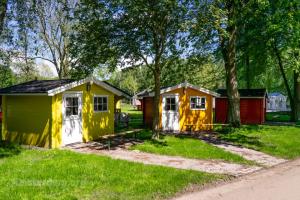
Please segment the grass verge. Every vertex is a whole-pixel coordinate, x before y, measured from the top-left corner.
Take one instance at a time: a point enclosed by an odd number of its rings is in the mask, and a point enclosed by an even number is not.
[[[180,156],[188,158],[201,159],[212,159],[225,161],[235,163],[250,164],[254,164],[254,161],[249,161],[245,159],[240,156],[223,150],[219,148],[213,146],[197,139],[189,138],[188,137],[164,136],[159,140],[152,140],[150,131],[145,130],[138,133],[138,138],[144,140],[144,143],[142,144],[135,145],[130,148],[133,150],[138,150],[151,153],[167,155],[176,156]]]
[[[225,133],[219,135],[220,139],[249,148],[264,152],[271,155],[280,157],[288,159],[292,159],[296,158],[300,156],[300,126],[279,126],[257,125],[248,125],[238,129],[227,130]]]
[[[162,199],[172,197],[175,193],[179,192],[190,185],[202,185],[226,178],[226,176],[183,170],[157,166],[152,166],[111,159],[107,157],[75,153],[70,151],[62,150],[22,150],[22,152],[16,155],[0,159],[0,195],[2,199],[103,199]]]

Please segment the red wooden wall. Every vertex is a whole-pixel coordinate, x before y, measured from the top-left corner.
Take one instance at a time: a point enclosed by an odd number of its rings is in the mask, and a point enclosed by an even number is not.
[[[263,124],[265,121],[265,114],[266,110],[265,105],[265,99],[263,98],[241,98],[240,101],[241,123],[244,124]],[[216,98],[215,117],[217,123],[225,123],[227,122],[227,118],[228,102],[227,98]]]
[[[146,127],[150,128],[152,127],[153,119],[153,97],[144,97],[142,101],[141,100],[141,105],[143,113],[143,122]]]

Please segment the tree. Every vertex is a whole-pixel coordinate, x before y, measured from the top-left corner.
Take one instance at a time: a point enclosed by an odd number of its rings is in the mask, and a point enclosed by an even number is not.
[[[70,39],[72,22],[72,18],[74,13],[74,9],[76,5],[77,0],[35,0],[35,12],[37,20],[37,26],[35,31],[36,31],[38,35],[38,39],[36,40],[37,46],[37,55],[33,58],[38,58],[46,60],[50,62],[54,65],[58,75],[60,79],[64,78],[69,77],[69,73],[71,66],[70,54],[69,50],[70,44]]]
[[[293,0],[290,1],[286,0],[277,1],[269,0],[253,3],[258,9],[258,14],[248,20],[260,25],[254,26],[252,34],[261,36],[255,40],[266,46],[263,49],[257,48],[257,52],[267,51],[276,63],[277,68],[281,75],[285,89],[290,101],[291,109],[291,120],[296,121],[300,114],[296,112],[298,109],[297,107],[299,103],[297,102],[298,96],[299,74],[300,65],[299,64],[299,44],[300,32],[299,34],[300,5],[299,1]],[[289,78],[289,74],[291,74],[291,78]]]
[[[1,37],[4,28],[4,24],[7,10],[7,2],[8,4],[7,0],[1,0],[0,3],[0,35]]]
[[[81,55],[84,54],[82,61],[87,61],[93,59],[101,62],[91,65],[93,66],[110,61],[99,56],[98,52],[104,49],[107,55],[114,57],[113,62],[121,66],[144,65],[152,71],[154,82],[154,112],[153,123],[154,137],[159,137],[159,109],[161,78],[161,73],[164,67],[168,65],[176,59],[182,51],[184,34],[179,34],[183,29],[183,24],[185,11],[184,6],[180,1],[170,0],[140,0],[134,1],[128,0],[110,1],[98,3],[87,0],[82,2],[82,6],[79,10],[84,16],[80,16],[79,21],[87,23],[81,23],[77,28],[79,38],[75,43],[79,46],[77,50],[81,48]],[[109,40],[105,36],[108,30],[111,34]],[[104,41],[99,47],[91,43],[98,44]],[[103,50],[100,55],[104,54]]]
[[[240,98],[238,90],[237,63],[236,53],[238,36],[239,20],[243,18],[243,8],[245,3],[247,2],[231,0],[216,0],[212,1],[195,1],[191,14],[195,15],[197,24],[193,25],[192,34],[195,39],[196,37],[196,48],[199,47],[199,42],[203,46],[208,46],[210,52],[216,51],[220,51],[224,62],[227,93],[229,105],[228,106],[228,119],[230,124],[234,127],[240,127]]]

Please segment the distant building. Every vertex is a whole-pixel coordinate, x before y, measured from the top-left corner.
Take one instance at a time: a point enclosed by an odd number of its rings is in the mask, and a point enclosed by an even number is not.
[[[289,111],[287,104],[287,97],[282,94],[278,92],[273,92],[275,93],[269,93],[268,96],[269,97],[267,105],[267,112],[274,112]]]

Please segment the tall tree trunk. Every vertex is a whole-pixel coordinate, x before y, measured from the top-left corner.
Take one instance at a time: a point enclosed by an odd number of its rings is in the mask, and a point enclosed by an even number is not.
[[[160,94],[161,81],[160,78],[160,69],[159,67],[155,67],[155,70],[153,71],[155,80],[154,96],[153,111],[153,122],[152,126],[153,134],[153,138],[158,139],[159,137],[159,121],[160,117],[159,112]]]
[[[285,73],[283,64],[279,49],[278,48],[276,44],[274,44],[273,47],[274,52],[277,60],[278,61],[278,65],[280,70],[280,72],[284,81],[284,85],[285,85],[290,102],[291,109],[291,113],[290,118],[291,116],[291,121],[295,121],[297,119],[295,118],[296,112],[295,108],[296,109],[294,96],[292,94],[291,88],[290,88],[287,77],[286,78],[286,73]]]
[[[237,29],[236,24],[231,22],[234,20],[236,10],[234,1],[230,1],[227,6],[228,12],[228,20],[229,22],[227,28],[228,37],[227,41],[222,40],[221,42],[223,57],[225,62],[226,78],[226,84],[228,100],[228,121],[231,126],[236,127],[240,127],[241,123],[240,118],[240,96],[238,90],[237,72],[236,65],[236,45]]]
[[[294,69],[294,93],[295,109],[295,119],[296,121],[300,120],[300,79],[299,81],[300,75],[298,71],[297,73]]]
[[[247,51],[245,59],[246,71],[246,85],[247,89],[250,89],[251,87],[251,80],[250,65],[250,60],[248,52]]]
[[[0,35],[1,37],[4,27],[4,23],[7,10],[7,0],[1,0],[0,3]]]

